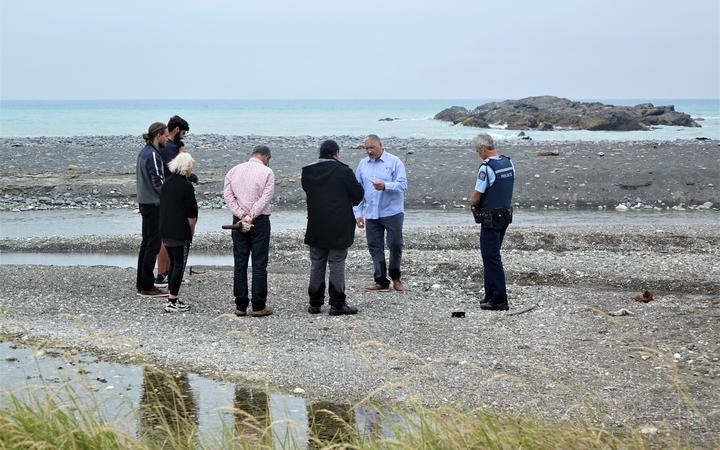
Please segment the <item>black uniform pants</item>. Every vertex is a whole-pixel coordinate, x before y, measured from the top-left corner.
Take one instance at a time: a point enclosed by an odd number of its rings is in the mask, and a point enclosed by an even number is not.
[[[495,304],[500,303],[507,303],[506,279],[500,251],[504,236],[510,222],[506,217],[494,217],[491,224],[484,224],[481,226],[480,241],[480,246],[483,263],[484,287],[485,292],[484,301]]]

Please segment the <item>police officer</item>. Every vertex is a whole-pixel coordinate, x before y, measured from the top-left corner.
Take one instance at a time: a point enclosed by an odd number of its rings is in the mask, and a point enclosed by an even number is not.
[[[475,222],[481,224],[480,246],[483,263],[485,299],[480,303],[480,308],[484,310],[508,310],[508,304],[505,274],[500,252],[503,239],[508,226],[512,221],[512,198],[515,174],[515,170],[510,158],[504,155],[500,155],[496,152],[493,138],[487,134],[480,134],[472,140],[473,148],[478,154],[482,162],[477,173],[475,188],[471,195],[471,206]]]

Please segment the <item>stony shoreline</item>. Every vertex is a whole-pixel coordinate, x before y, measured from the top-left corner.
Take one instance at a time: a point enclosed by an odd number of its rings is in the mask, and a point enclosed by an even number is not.
[[[637,209],[717,209],[720,205],[720,145],[712,140],[602,142],[540,142],[517,140],[499,141],[499,150],[512,157],[518,171],[518,182],[514,199],[518,206],[559,209],[613,208],[618,204]],[[135,157],[143,142],[137,136],[93,136],[83,137],[0,138],[0,153],[5,161],[0,173],[4,181],[0,194],[0,211],[48,210],[61,208],[84,209],[135,208]],[[300,168],[316,159],[317,144],[324,138],[202,135],[190,135],[188,144],[195,158],[200,182],[196,190],[200,208],[221,208],[224,204],[221,194],[224,175],[230,167],[247,159],[248,150],[257,144],[268,144],[273,150],[272,167],[276,174],[275,206],[287,208],[304,208],[304,194],[300,186]],[[477,156],[469,150],[469,141],[388,138],[384,140],[387,150],[401,157],[406,163],[410,186],[406,199],[407,208],[467,208],[467,198],[472,189],[474,173],[478,164]],[[361,137],[334,136],[342,146],[341,159],[354,168],[364,155],[361,149]]]
[[[405,231],[404,274],[408,293],[371,294],[362,290],[370,281],[370,263],[362,232],[350,250],[347,270],[348,298],[361,309],[357,317],[310,316],[306,311],[307,253],[300,230],[272,233],[270,268],[270,304],[277,312],[269,318],[238,318],[232,315],[232,271],[226,267],[202,267],[180,294],[194,308],[187,314],[169,315],[162,312],[162,301],[136,297],[133,268],[0,265],[0,338],[24,341],[48,340],[121,360],[146,361],[193,371],[215,378],[268,383],[287,391],[302,387],[310,398],[352,402],[367,398],[384,402],[409,401],[430,405],[482,406],[558,419],[573,411],[592,421],[599,413],[617,427],[647,425],[659,431],[677,430],[711,447],[720,433],[720,282],[720,225],[641,225],[600,225],[510,228],[504,249],[511,301],[510,312],[490,313],[478,309],[483,282],[477,228],[440,226]],[[635,209],[716,209],[720,206],[718,142],[714,141],[630,142],[564,142],[502,141],[499,149],[513,158],[519,174],[515,200],[520,208],[613,208],[619,203]],[[56,209],[135,208],[134,160],[141,144],[138,137],[94,137],[0,139],[0,151],[4,159],[0,211]],[[273,148],[272,166],[277,176],[275,208],[305,208],[299,175],[301,166],[314,160],[320,138],[190,135],[200,179],[196,192],[202,208],[221,208],[222,179],[230,166],[247,159],[248,150],[261,142]],[[407,208],[465,208],[478,162],[467,141],[386,138],[386,149],[404,158],[410,179]],[[136,252],[139,235],[0,239],[0,251],[124,253]],[[191,252],[229,253],[232,246],[226,232],[197,235]],[[341,158],[353,168],[362,156],[359,137],[340,136]],[[646,289],[655,292],[655,301],[645,304],[631,300],[634,293]],[[451,318],[451,311],[466,311],[465,319]]]
[[[720,328],[720,227],[715,225],[677,226],[655,224],[627,226],[621,232],[614,226],[589,225],[543,229],[511,227],[504,252],[512,310],[498,313],[482,311],[477,306],[483,285],[476,227],[443,227],[407,230],[404,262],[405,294],[363,292],[370,280],[370,262],[361,233],[350,251],[347,270],[349,299],[361,309],[356,317],[342,317],[306,313],[307,253],[300,230],[272,234],[269,303],[277,313],[267,318],[236,318],[232,312],[232,270],[220,267],[202,267],[180,294],[193,308],[188,314],[163,314],[162,300],[138,298],[133,290],[135,270],[104,267],[1,266],[0,335],[12,340],[48,340],[122,360],[147,361],[193,371],[215,378],[268,383],[286,391],[301,387],[310,398],[353,402],[368,397],[382,402],[415,401],[428,405],[455,404],[461,407],[484,406],[510,412],[527,412],[558,420],[572,409],[592,421],[599,414],[618,426],[648,426],[692,436],[709,447],[720,431]],[[94,237],[55,242],[60,247],[97,252],[134,247],[137,236]],[[192,251],[229,251],[227,234],[211,233],[198,236]],[[3,247],[48,252],[54,239],[32,240],[23,245],[20,240],[3,241]],[[656,298],[648,304],[632,301],[634,292],[651,289]],[[451,318],[451,311],[466,311],[465,319]],[[611,316],[625,308],[629,315]]]

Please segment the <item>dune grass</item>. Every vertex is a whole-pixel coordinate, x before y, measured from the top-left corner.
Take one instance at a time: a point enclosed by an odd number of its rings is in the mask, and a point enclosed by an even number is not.
[[[553,423],[535,418],[492,413],[482,409],[460,410],[452,407],[430,408],[415,406],[388,411],[378,406],[379,426],[375,429],[358,430],[350,414],[322,408],[322,404],[310,408],[307,442],[294,442],[291,436],[277,436],[267,418],[257,411],[233,410],[234,423],[224,427],[212,436],[200,436],[195,421],[188,413],[188,406],[177,402],[169,403],[161,401],[137,413],[153,415],[153,419],[134,436],[129,435],[105,418],[98,408],[79,405],[65,395],[61,401],[56,393],[39,390],[24,400],[11,393],[7,406],[0,408],[0,449],[269,449],[273,448],[290,449],[300,448],[329,449],[600,449],[698,448],[673,434],[659,433],[650,438],[635,430],[611,431],[611,427],[575,422]]]

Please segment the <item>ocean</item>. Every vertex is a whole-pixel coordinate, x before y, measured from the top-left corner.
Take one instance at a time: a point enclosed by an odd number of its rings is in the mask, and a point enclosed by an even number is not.
[[[177,114],[189,121],[191,133],[204,134],[281,136],[363,136],[371,133],[386,137],[440,139],[467,139],[482,131],[488,131],[498,139],[513,139],[519,131],[494,128],[489,130],[459,126],[431,119],[436,113],[447,107],[455,105],[471,108],[498,99],[430,99],[426,100],[86,100],[68,101],[0,100],[0,138],[52,136],[100,136],[141,135],[153,121],[167,122],[170,116]],[[617,105],[632,105],[649,102],[658,105],[675,105],[676,110],[700,119],[701,128],[667,127],[646,131],[621,132],[576,130],[572,131],[526,131],[535,141],[601,141],[694,139],[700,136],[720,141],[720,99],[579,99]],[[389,117],[393,121],[380,121]]]

